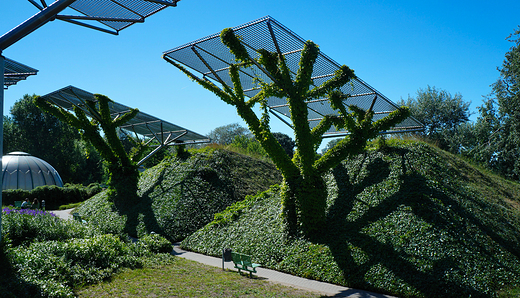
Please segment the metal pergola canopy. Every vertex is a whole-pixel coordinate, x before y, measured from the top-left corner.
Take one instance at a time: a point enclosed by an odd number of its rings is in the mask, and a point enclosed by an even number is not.
[[[32,75],[37,75],[38,70],[30,67],[23,64],[7,58],[5,58],[4,77],[4,89],[6,89],[10,86],[17,84],[19,81],[24,80],[28,77]]]
[[[191,144],[206,143],[210,141],[207,137],[142,112],[138,112],[135,117],[123,125],[118,128],[132,132],[149,140],[155,140],[162,146],[185,144]],[[42,98],[63,108],[71,111],[75,106],[81,108],[88,116],[93,117],[91,112],[86,108],[86,101],[95,101],[94,94],[88,92],[73,86],[69,86],[43,96]],[[110,102],[109,107],[113,119],[131,110],[131,108],[116,102]]]
[[[264,49],[282,54],[293,75],[296,75],[305,40],[294,33],[270,16],[262,18],[234,28],[234,32],[241,40],[253,58],[259,58],[258,49]],[[232,83],[228,71],[230,64],[236,63],[235,57],[220,40],[220,32],[163,52],[165,59],[171,59],[192,69],[202,74],[204,78],[209,79],[218,84],[222,82],[232,87]],[[382,118],[398,108],[398,106],[378,91],[357,77],[342,87],[341,91],[349,96],[344,102],[345,106],[355,105],[367,111],[372,104],[375,113],[374,121]],[[314,85],[318,86],[327,80],[333,77],[335,71],[341,66],[322,52],[320,52],[315,64],[312,76]],[[259,92],[259,85],[255,79],[258,78],[269,83],[273,81],[261,70],[254,65],[245,69],[241,69],[240,78],[246,96],[251,97]],[[322,120],[325,115],[338,115],[326,99],[316,99],[308,102],[308,120],[312,129]],[[270,97],[268,103],[270,112],[285,123],[290,125],[290,110],[285,98]],[[423,125],[413,117],[409,117],[392,129],[381,133],[392,133],[422,130]],[[333,127],[323,135],[325,137],[332,137],[348,134],[348,131],[338,131]]]
[[[181,0],[98,0],[94,1],[90,0],[77,0],[68,6],[82,15],[56,15],[56,19],[84,26],[117,35],[119,31],[126,28],[132,24],[144,22],[145,18],[169,6],[175,6]],[[33,0],[28,0],[40,10],[44,10],[47,6],[44,0],[40,0],[43,6]],[[84,22],[96,21],[113,30],[109,30],[91,25]]]

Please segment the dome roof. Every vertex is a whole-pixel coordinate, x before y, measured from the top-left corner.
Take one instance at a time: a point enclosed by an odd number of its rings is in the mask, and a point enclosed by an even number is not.
[[[43,160],[23,152],[12,152],[2,157],[2,172],[3,176],[2,185],[2,190],[13,189],[31,190],[39,186],[50,185],[63,186],[63,182],[59,174],[50,164]]]

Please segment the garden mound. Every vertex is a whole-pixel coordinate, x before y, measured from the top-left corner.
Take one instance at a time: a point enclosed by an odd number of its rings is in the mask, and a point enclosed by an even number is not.
[[[272,163],[265,162],[240,154],[220,149],[207,149],[191,151],[190,156],[182,158],[174,157],[164,160],[158,165],[145,171],[140,177],[139,188],[140,203],[135,206],[131,206],[139,216],[136,221],[138,236],[153,232],[158,233],[166,237],[171,241],[177,241],[181,240],[213,220],[214,214],[222,211],[228,206],[243,199],[248,195],[253,195],[261,191],[268,189],[270,185],[280,183],[281,176]],[[120,216],[107,196],[105,191],[84,202],[77,210],[83,218],[94,223],[107,233],[122,234],[125,229],[126,222],[125,218]]]
[[[236,203],[215,216],[215,220],[182,241],[182,248],[220,257],[223,247],[253,256],[253,261],[265,267],[312,279],[403,297],[494,297],[503,289],[520,286],[520,185],[477,168],[455,156],[424,143],[400,141],[386,141],[344,163],[328,173],[326,177],[329,189],[327,224],[320,238],[312,242],[302,238],[286,237],[280,216],[280,190],[275,186],[265,192]]]

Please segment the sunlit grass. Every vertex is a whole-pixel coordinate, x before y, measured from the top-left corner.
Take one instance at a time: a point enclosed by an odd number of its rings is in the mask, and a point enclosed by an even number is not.
[[[250,278],[233,271],[223,271],[219,268],[204,265],[180,258],[175,258],[173,264],[130,270],[126,270],[107,281],[76,290],[76,294],[80,297],[324,297],[317,293],[284,286],[267,281],[257,277]]]

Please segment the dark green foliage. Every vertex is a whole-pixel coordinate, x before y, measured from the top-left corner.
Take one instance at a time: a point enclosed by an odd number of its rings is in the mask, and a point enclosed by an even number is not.
[[[231,204],[259,191],[267,189],[270,185],[281,181],[280,175],[272,164],[262,162],[240,154],[222,150],[208,150],[192,151],[189,158],[173,157],[148,170],[142,174],[139,183],[139,202],[133,206],[134,210],[138,215],[134,222],[139,236],[152,232],[160,233],[172,241],[181,240],[201,227],[213,220],[213,215],[223,210]],[[112,231],[116,233],[121,233],[121,220],[115,212],[113,204],[109,201],[106,193],[97,196],[82,204],[78,209],[81,215],[101,226],[104,232]]]
[[[41,207],[42,200],[45,200],[45,208],[48,210],[55,210],[59,209],[59,206],[71,203],[83,202],[94,195],[98,193],[102,190],[98,184],[94,183],[87,186],[67,184],[63,187],[51,186],[41,186],[29,191],[19,189],[13,190],[4,190],[2,193],[2,203],[5,205],[14,205],[14,201],[22,201],[26,198],[30,198],[31,203],[35,197],[39,200]]]
[[[15,212],[3,215],[3,240],[0,252],[0,297],[74,297],[73,288],[91,283],[99,282],[109,277],[124,267],[131,268],[141,267],[144,263],[171,262],[171,255],[153,255],[157,253],[171,253],[171,245],[167,240],[158,235],[145,235],[137,243],[127,243],[120,239],[127,239],[111,234],[104,234],[94,225],[70,221],[65,221],[50,215],[21,215]]]
[[[470,103],[463,100],[462,96],[459,92],[453,96],[447,91],[435,87],[427,86],[427,88],[418,90],[416,99],[409,96],[406,102],[401,100],[401,104],[409,106],[412,116],[424,124],[425,129],[424,134],[433,137],[440,134],[446,130],[453,130],[459,125],[468,121],[470,116],[469,107]]]
[[[4,154],[15,151],[22,151],[49,162],[60,174],[64,181],[75,183],[82,183],[99,182],[102,174],[99,156],[91,152],[89,146],[82,141],[77,130],[62,122],[57,118],[40,110],[33,101],[36,96],[24,95],[24,97],[17,101],[10,110],[11,117],[4,117],[5,122],[4,127]]]
[[[251,137],[251,134],[248,129],[241,126],[237,123],[234,123],[222,126],[221,126],[214,129],[208,133],[208,136],[211,140],[211,142],[223,145],[227,145],[232,143],[236,137]]]
[[[92,234],[96,229],[92,227],[87,227],[76,221],[64,221],[55,216],[31,215],[18,214],[13,212],[8,215],[2,215],[2,239],[13,246],[27,245],[33,242],[52,240],[64,240],[72,238],[81,238]]]
[[[292,158],[294,153],[295,142],[287,135],[279,132],[274,132],[273,135],[289,157]]]
[[[397,103],[409,106],[412,116],[424,124],[424,131],[415,134],[426,137],[430,142],[434,143],[442,149],[454,153],[461,153],[465,148],[463,143],[465,143],[463,128],[460,127],[468,124],[470,114],[469,110],[470,102],[465,102],[460,94],[451,95],[448,91],[429,86],[427,88],[418,90],[415,98],[409,96],[406,102],[402,100]]]
[[[494,167],[500,173],[512,179],[520,180],[520,27],[515,30],[515,32],[507,39],[514,44],[506,54],[500,73],[500,77],[493,86],[493,94],[496,98],[498,105],[498,116],[500,120],[500,130],[495,134],[490,136],[490,142],[492,142],[495,153]]]
[[[475,168],[455,156],[423,143],[397,142],[393,140],[382,140],[372,145],[373,149],[349,159],[324,175],[328,190],[326,224],[324,232],[312,241],[284,236],[279,206],[280,192],[277,188],[235,204],[215,216],[215,220],[183,241],[182,246],[188,249],[217,256],[225,246],[242,253],[251,254],[257,262],[266,267],[318,280],[405,297],[494,297],[501,288],[520,287],[520,186]]]
[[[150,252],[155,253],[171,253],[173,249],[172,244],[167,240],[161,236],[157,234],[148,234],[146,235],[145,235],[139,239],[139,244],[144,245]]]
[[[35,105],[44,111],[55,116],[62,121],[80,130],[83,138],[91,143],[105,161],[109,174],[107,195],[112,200],[117,211],[126,218],[125,232],[134,237],[137,235],[136,224],[138,215],[135,208],[137,203],[143,204],[147,202],[138,202],[137,187],[139,173],[137,163],[148,148],[142,140],[129,138],[135,144],[130,152],[126,152],[122,142],[118,135],[118,128],[136,116],[138,109],[131,109],[125,113],[114,118],[110,113],[109,104],[113,101],[102,94],[94,94],[94,99],[86,102],[92,118],[89,119],[83,109],[75,106],[73,114],[59,106],[49,102],[38,96],[34,100]]]

